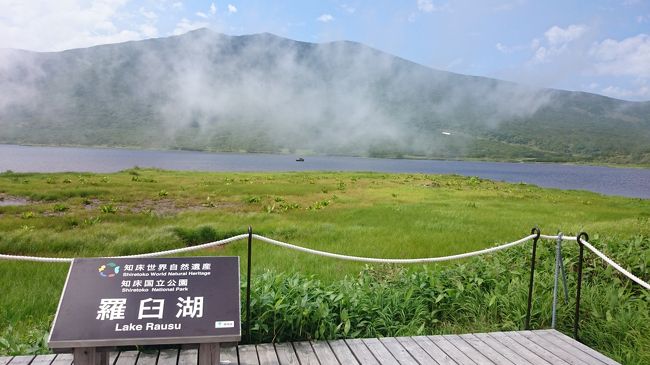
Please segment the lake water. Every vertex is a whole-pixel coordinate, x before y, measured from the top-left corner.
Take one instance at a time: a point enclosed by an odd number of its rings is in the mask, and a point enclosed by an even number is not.
[[[613,168],[594,166],[580,166],[560,164],[479,162],[391,159],[344,157],[306,156],[304,162],[296,162],[294,155],[214,153],[179,151],[161,151],[97,148],[35,147],[8,145],[0,145],[0,171],[11,170],[17,172],[113,172],[137,166],[176,170],[217,171],[364,171],[407,173],[457,174],[511,182],[522,182],[547,187],[587,190],[600,193],[650,199],[650,169]]]

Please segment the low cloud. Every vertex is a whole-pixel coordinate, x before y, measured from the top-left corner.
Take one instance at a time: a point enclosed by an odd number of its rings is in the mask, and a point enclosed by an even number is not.
[[[238,10],[236,6],[231,4],[228,4],[227,8],[229,13],[237,13]]]
[[[215,15],[217,11],[217,7],[216,6],[213,1],[213,3],[211,3],[210,8],[210,13],[213,15]],[[230,9],[230,4],[229,7]]]

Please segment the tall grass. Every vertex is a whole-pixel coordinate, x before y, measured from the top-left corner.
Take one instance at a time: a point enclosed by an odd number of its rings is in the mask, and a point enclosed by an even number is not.
[[[251,315],[251,339],[253,343],[304,340],[479,332],[523,329],[527,301],[530,247],[517,247],[506,252],[479,258],[458,265],[425,267],[418,271],[409,271],[399,266],[366,267],[356,276],[332,283],[324,283],[312,276],[280,273],[269,271],[255,277],[252,286]],[[625,364],[650,364],[650,293],[608,268],[594,255],[586,255],[585,274],[582,288],[580,340]],[[533,329],[550,328],[551,322],[554,252],[554,245],[541,245],[536,277],[531,325]],[[616,257],[638,275],[649,281],[650,238],[641,236],[629,241],[620,241],[607,249],[618,248]],[[570,297],[567,305],[559,300],[557,329],[571,335],[574,316],[576,280],[576,244],[565,246]]]

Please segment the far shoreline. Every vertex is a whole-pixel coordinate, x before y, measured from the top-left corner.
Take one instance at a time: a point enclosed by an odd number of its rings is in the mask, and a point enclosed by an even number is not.
[[[207,150],[183,148],[148,147],[136,146],[102,145],[52,144],[35,144],[0,142],[0,145],[8,146],[31,147],[72,148],[81,148],[111,150],[109,149],[136,151],[167,152],[185,152],[215,154],[252,155],[258,154],[263,155],[306,157],[342,157],[366,159],[412,160],[419,161],[439,161],[462,162],[482,162],[522,164],[545,164],[575,166],[585,166],[638,169],[650,169],[650,164],[626,164],[606,162],[590,161],[545,161],[533,159],[497,159],[489,158],[453,157],[440,157],[409,155],[397,156],[392,155],[382,156],[354,155],[338,154],[326,154],[316,153],[312,151],[301,150],[293,152],[271,151],[251,151],[241,150],[237,151],[215,150]]]

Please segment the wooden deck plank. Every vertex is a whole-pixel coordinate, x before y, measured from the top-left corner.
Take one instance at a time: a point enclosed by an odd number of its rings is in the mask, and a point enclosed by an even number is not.
[[[229,364],[239,364],[239,362],[237,352],[237,347],[234,345],[226,345],[220,348],[220,364],[228,365]]]
[[[443,335],[442,337],[446,339],[473,361],[478,365],[494,365],[494,363],[465,341],[457,335]]]
[[[424,336],[413,336],[412,339],[428,354],[440,365],[454,365],[458,364],[454,360],[432,341],[428,337]]]
[[[408,352],[419,364],[437,364],[437,362],[423,349],[410,337],[397,337],[396,339]]]
[[[479,339],[470,334],[468,335],[461,335],[457,336],[458,338],[466,343],[492,362],[497,365],[516,365],[490,346]]]
[[[255,345],[242,345],[238,347],[238,355],[240,365],[259,365],[259,360],[257,354],[257,350]]]
[[[54,360],[51,364],[52,365],[71,365],[73,362],[73,355],[69,353],[65,353],[63,354],[58,354]]]
[[[115,351],[110,351],[109,354],[108,364],[111,365],[115,364],[118,357],[119,357],[120,353],[121,352]],[[74,362],[74,358],[73,354],[69,354],[72,356],[72,362]]]
[[[275,345],[276,352],[279,361],[281,365],[299,365],[299,361],[294,349],[291,343],[279,343]]]
[[[602,365],[601,362],[592,358],[588,355],[577,349],[569,345],[565,345],[562,341],[546,337],[553,337],[550,335],[539,334],[532,331],[522,331],[518,333],[545,348],[556,355],[575,365],[584,365],[589,364],[598,365]],[[558,341],[560,343],[555,343],[554,341]]]
[[[6,365],[11,361],[13,357],[11,356],[0,356],[0,365]]]
[[[158,356],[158,351],[152,352],[154,351],[147,351],[145,352],[141,351],[138,357],[136,365],[156,365]]]
[[[393,337],[387,337],[385,338],[379,338],[380,341],[388,350],[399,363],[403,365],[418,365],[417,361],[406,349],[399,341]]]
[[[543,358],[539,356],[534,352],[528,349],[503,333],[493,333],[486,334],[503,344],[507,348],[515,352],[519,355],[525,359],[526,363],[534,365],[550,365],[550,363]]]
[[[14,356],[9,364],[10,365],[27,365],[31,363],[35,357],[36,356],[30,355],[26,355],[24,356]]]
[[[347,364],[354,365],[359,365],[359,363],[345,341],[341,340],[334,341],[328,341],[330,347],[334,353],[340,364],[349,365]]]
[[[314,351],[321,365],[340,365],[338,360],[334,353],[327,342],[328,341],[312,341],[311,344]]]
[[[158,365],[176,365],[177,360],[179,351],[178,349],[166,349],[164,350],[160,350],[158,357],[157,364]]]
[[[136,363],[139,352],[137,351],[122,351],[124,352],[119,352],[116,360],[113,365],[135,365]]]
[[[554,330],[539,330],[534,332],[536,332],[549,334],[563,341],[580,350],[603,363],[609,365],[621,365],[621,364],[591,348],[558,331]]]
[[[318,359],[312,347],[310,342],[306,341],[302,341],[300,342],[294,342],[293,345],[301,365],[319,365]]]
[[[517,342],[544,359],[549,362],[553,364],[571,364],[570,362],[557,356],[551,352],[539,345],[516,332],[504,332],[503,334]]]
[[[467,356],[449,341],[441,336],[427,336],[429,340],[435,344],[448,356],[455,362],[461,365],[475,365],[475,363]]]
[[[180,350],[178,361],[178,365],[197,365],[198,361],[198,349],[183,349],[185,350]],[[119,357],[118,360],[119,362]]]
[[[39,355],[34,358],[31,363],[33,365],[49,365],[52,363],[56,356],[56,354],[48,354],[46,355]]]
[[[506,346],[492,337],[484,333],[477,333],[475,334],[468,335],[468,337],[473,337],[485,344],[486,344],[507,359],[508,359],[514,364],[523,364],[528,362],[516,352]]]
[[[261,365],[280,365],[276,352],[275,347],[271,344],[260,344],[256,345],[258,358]]]
[[[399,365],[399,363],[383,344],[376,338],[370,338],[368,339],[361,339],[364,343],[372,353],[377,360],[382,364],[386,364]]]
[[[379,363],[368,347],[366,345],[361,339],[352,339],[348,340],[345,340],[345,342],[348,346],[353,354],[360,364],[367,365],[379,365]]]

